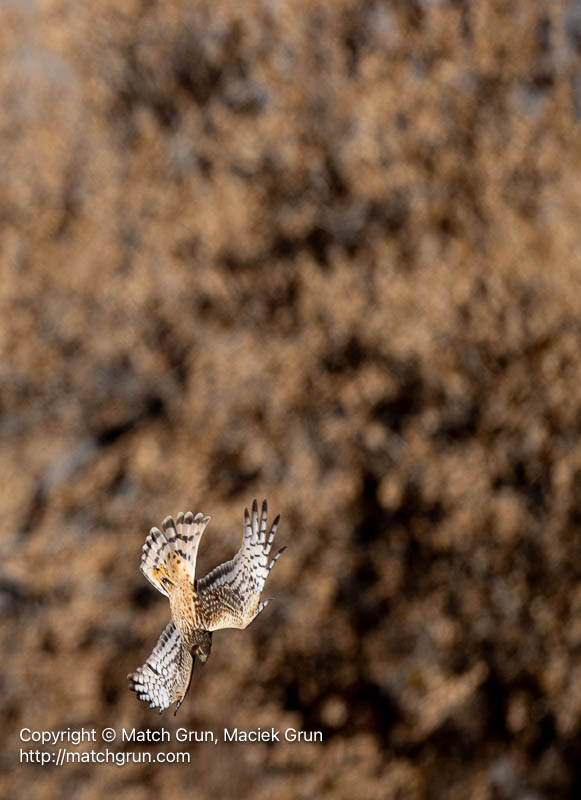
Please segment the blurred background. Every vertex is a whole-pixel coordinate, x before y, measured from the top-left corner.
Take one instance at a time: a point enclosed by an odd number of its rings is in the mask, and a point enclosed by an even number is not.
[[[1,793],[32,798],[248,797],[533,800],[581,795],[581,3],[555,0],[251,0],[1,1],[0,6],[0,410]],[[145,534],[167,515],[190,509],[213,515],[200,551],[200,573],[233,555],[240,542],[243,509],[256,497],[283,516],[276,542],[290,546],[270,577],[266,595],[277,598],[248,630],[217,633],[208,665],[196,668],[192,688],[177,717],[153,713],[129,691],[126,676],[146,659],[168,619],[168,602],[147,583],[137,568]],[[18,764],[20,728],[59,730],[68,727],[296,728],[323,730],[324,744],[191,745],[191,765],[71,765],[60,768]],[[117,746],[138,751],[185,749],[174,744]]]

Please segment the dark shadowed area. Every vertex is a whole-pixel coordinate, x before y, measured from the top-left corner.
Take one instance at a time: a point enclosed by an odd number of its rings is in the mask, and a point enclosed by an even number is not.
[[[545,800],[581,796],[581,3],[526,0],[230,0],[101,0],[94,2],[0,0],[0,428],[1,794],[12,797],[141,800],[160,798]],[[192,687],[177,717],[153,713],[129,691],[126,675],[145,661],[168,619],[168,603],[138,572],[140,551],[149,528],[183,509],[213,515],[198,558],[201,573],[233,555],[240,542],[243,510],[256,497],[282,516],[277,545],[288,545],[265,589],[275,600],[247,630],[217,632],[208,664],[195,668]],[[324,743],[113,744],[113,751],[152,753],[188,750],[191,764],[19,764],[20,731],[95,729],[298,729],[323,731]],[[73,753],[106,748],[100,743],[68,748]]]

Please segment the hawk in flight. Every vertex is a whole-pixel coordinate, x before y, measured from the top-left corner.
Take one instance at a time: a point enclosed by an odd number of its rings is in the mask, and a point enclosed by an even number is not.
[[[171,619],[146,662],[129,676],[131,689],[136,692],[138,698],[163,711],[175,702],[175,716],[188,691],[196,656],[204,663],[210,654],[213,631],[225,628],[245,629],[271,600],[260,601],[260,596],[270,571],[283,551],[284,547],[269,561],[269,555],[280,517],[276,517],[267,535],[267,502],[263,502],[260,517],[255,499],[251,516],[245,508],[242,544],[234,558],[219,565],[201,579],[195,579],[197,552],[201,538],[211,518],[189,512],[178,514],[176,523],[170,515],[162,523],[162,531],[155,527],[150,530],[142,550],[140,571],[170,601]]]

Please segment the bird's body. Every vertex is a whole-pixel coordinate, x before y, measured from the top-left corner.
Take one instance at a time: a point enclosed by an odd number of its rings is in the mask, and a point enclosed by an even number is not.
[[[205,637],[200,636],[200,632],[207,632],[207,622],[204,616],[201,601],[193,585],[187,578],[178,581],[170,595],[170,607],[171,615],[184,645],[191,651],[196,648]]]
[[[257,504],[254,500],[251,517],[245,509],[242,545],[233,559],[218,566],[199,581],[195,579],[195,570],[198,546],[210,518],[201,514],[179,513],[176,524],[171,517],[166,517],[162,525],[163,531],[152,527],[143,548],[140,569],[147,579],[170,600],[171,619],[146,663],[130,676],[131,687],[141,699],[162,711],[175,701],[177,711],[189,688],[195,657],[205,662],[210,654],[213,631],[224,628],[246,628],[266,606],[270,600],[261,601],[260,596],[269,573],[284,547],[269,562],[268,558],[279,520],[276,518],[267,537],[266,530],[267,505],[264,500],[259,521]]]

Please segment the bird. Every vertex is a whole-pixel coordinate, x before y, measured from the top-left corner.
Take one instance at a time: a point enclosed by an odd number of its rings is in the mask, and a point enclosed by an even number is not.
[[[271,560],[268,559],[281,516],[275,518],[267,535],[267,501],[263,501],[260,516],[254,499],[251,515],[245,508],[244,513],[242,544],[233,558],[217,566],[199,580],[195,577],[198,548],[211,516],[179,512],[176,521],[169,515],[162,521],[162,529],[152,527],[142,548],[140,570],[156,589],[169,599],[171,618],[146,662],[129,675],[130,689],[136,692],[137,698],[162,712],[175,703],[174,717],[189,691],[196,656],[204,664],[210,655],[214,631],[227,628],[245,629],[266,607],[272,598],[261,600],[261,594],[270,571],[287,546],[281,548]]]

